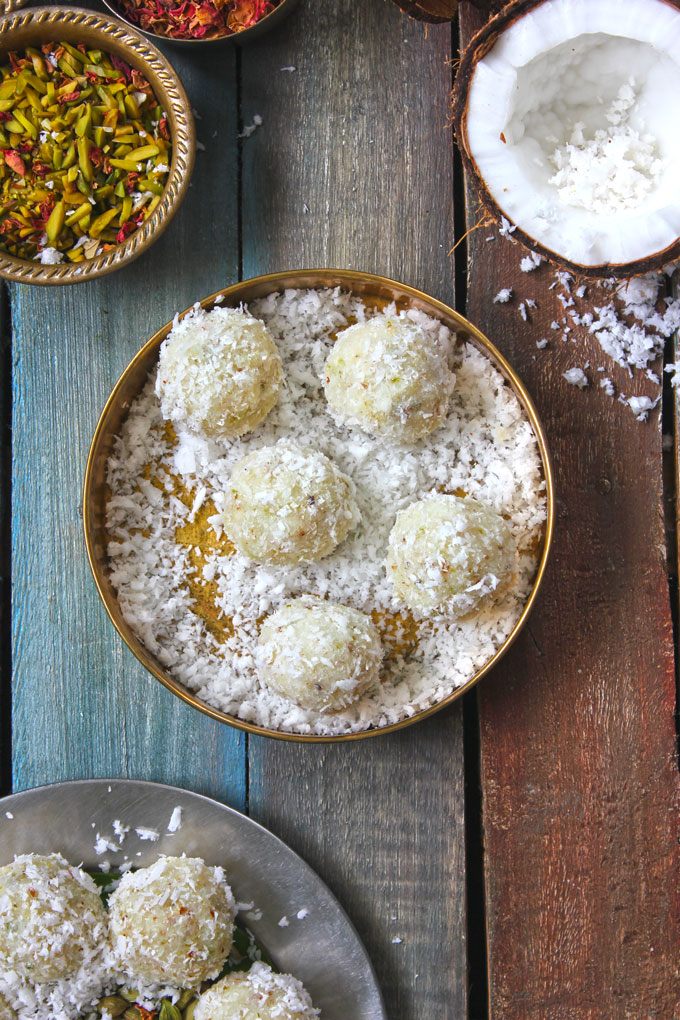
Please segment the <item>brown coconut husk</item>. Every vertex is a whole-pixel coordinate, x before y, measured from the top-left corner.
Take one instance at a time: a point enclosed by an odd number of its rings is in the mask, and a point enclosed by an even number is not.
[[[462,54],[456,74],[451,100],[452,115],[456,137],[466,173],[473,184],[483,207],[499,226],[504,218],[513,228],[512,237],[539,254],[549,262],[578,276],[598,279],[611,277],[625,279],[659,270],[663,266],[680,258],[680,237],[665,249],[628,263],[605,263],[589,266],[570,261],[542,244],[526,232],[502,209],[486,186],[484,179],[470,151],[467,136],[467,116],[470,84],[477,64],[493,47],[502,34],[528,13],[550,0],[511,0],[474,35]],[[680,0],[658,0],[676,8],[680,11]]]
[[[392,0],[400,9],[414,19],[431,23],[444,23],[453,19],[457,11],[458,5],[458,0]]]

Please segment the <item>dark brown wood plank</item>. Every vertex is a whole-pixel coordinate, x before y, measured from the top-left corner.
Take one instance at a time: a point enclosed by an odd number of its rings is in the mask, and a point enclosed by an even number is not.
[[[594,340],[563,343],[549,325],[562,316],[548,265],[528,275],[518,269],[523,251],[505,240],[485,241],[492,231],[483,229],[470,236],[468,314],[513,362],[535,399],[547,430],[556,470],[558,521],[552,558],[544,588],[529,625],[509,656],[479,688],[489,954],[490,1016],[493,1020],[619,1020],[680,1017],[678,875],[680,870],[673,641],[666,574],[662,502],[661,432],[657,411],[645,425],[598,387],[595,366],[605,364],[617,388],[632,392],[624,371],[609,361]],[[591,359],[595,383],[583,392],[565,382],[561,372]],[[460,14],[463,37],[468,38],[481,17],[466,1]],[[510,306],[493,305],[490,298],[502,287],[513,287],[516,297]],[[526,324],[518,314],[518,302],[528,296],[538,301]],[[554,337],[545,351],[536,351],[535,340]],[[470,195],[471,219],[476,208]]]
[[[454,276],[448,255],[453,235],[452,147],[447,108],[451,31],[448,26],[428,29],[409,21],[391,4],[373,0],[337,0],[333,3],[303,3],[276,37],[243,52],[243,121],[248,125],[259,112],[264,124],[244,144],[244,275],[304,266],[341,266],[392,275],[451,302]],[[330,747],[301,746],[250,740],[250,812],[297,849],[331,886],[358,927],[377,970],[391,1018],[414,1020],[427,1016],[460,1020],[466,1015],[463,811],[462,715],[458,709],[398,734]]]

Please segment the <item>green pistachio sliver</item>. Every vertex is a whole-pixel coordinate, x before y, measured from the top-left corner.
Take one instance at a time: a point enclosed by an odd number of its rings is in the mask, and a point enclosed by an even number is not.
[[[75,211],[68,216],[65,221],[65,226],[70,226],[82,220],[85,216],[89,216],[92,208],[90,203],[87,201],[77,207]]]
[[[198,1003],[198,998],[196,998],[187,1005],[183,1010],[183,1020],[193,1020],[194,1012]]]
[[[84,136],[90,131],[92,124],[92,106],[86,105],[84,114],[77,120],[75,127],[75,133],[79,138]]]
[[[68,42],[62,42],[61,45],[76,62],[78,64],[83,64],[85,61],[85,54]]]
[[[34,124],[19,110],[14,110],[14,116],[28,133],[29,133],[30,137],[34,139],[38,137],[38,131]]]
[[[47,222],[45,229],[49,243],[53,246],[57,239],[63,227],[65,219],[65,202],[62,200],[55,204],[54,208]]]
[[[158,146],[149,144],[132,150],[127,156],[128,159],[136,161],[144,161],[158,155],[160,150]]]
[[[140,168],[139,164],[136,162],[125,158],[121,159],[111,158],[110,161],[111,166],[130,172],[139,172]]]
[[[90,144],[88,138],[80,137],[77,142],[78,160],[79,166],[84,179],[88,182],[92,181],[93,175],[93,169],[91,161],[89,157],[89,152]]]
[[[114,207],[99,215],[92,223],[89,232],[92,238],[98,237],[105,229],[108,225],[119,213],[119,207]]]

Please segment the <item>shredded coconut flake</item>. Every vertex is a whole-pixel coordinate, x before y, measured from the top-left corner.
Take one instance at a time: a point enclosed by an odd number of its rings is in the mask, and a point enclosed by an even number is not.
[[[174,833],[180,830],[182,825],[182,809],[180,806],[176,806],[173,811],[167,826],[167,831],[170,833]]]
[[[525,257],[521,259],[520,268],[523,273],[528,273],[536,269],[544,261],[542,256],[536,252],[532,251]]]
[[[262,116],[256,113],[251,124],[244,126],[243,130],[238,137],[246,139],[252,135],[263,122]]]
[[[308,290],[273,294],[252,304],[249,311],[266,322],[282,355],[285,379],[276,407],[252,436],[216,442],[181,434],[176,445],[165,434],[152,376],[123,424],[107,468],[111,494],[107,509],[111,577],[125,620],[176,679],[197,693],[206,703],[266,727],[298,733],[341,734],[397,722],[437,703],[481,668],[501,645],[518,620],[537,569],[535,549],[545,521],[545,496],[535,435],[514,395],[489,360],[470,344],[457,344],[442,324],[413,309],[408,314],[445,351],[458,380],[444,425],[412,447],[395,447],[334,422],[326,410],[320,376],[336,331],[371,314],[359,299],[342,292]],[[466,492],[505,516],[521,553],[516,583],[496,603],[472,617],[455,621],[417,620],[415,649],[406,659],[398,652],[402,639],[400,618],[381,635],[387,652],[382,684],[345,710],[325,714],[301,708],[259,685],[254,662],[260,619],[301,594],[313,594],[367,612],[400,610],[384,568],[388,537],[397,512],[433,489]],[[268,568],[222,549],[222,508],[233,465],[246,453],[284,437],[307,444],[313,435],[314,445],[354,480],[361,521],[331,555],[310,564]],[[196,613],[188,581],[211,585],[216,612],[235,628],[219,641]],[[206,490],[202,510],[212,545],[198,553],[175,540],[191,515],[197,491]],[[179,478],[187,491],[188,505],[173,492]],[[142,476],[150,463],[160,488]]]
[[[568,383],[582,389],[588,386],[588,379],[585,373],[581,368],[573,367],[562,373],[563,376]]]
[[[160,837],[159,832],[149,828],[141,827],[135,829],[137,836],[142,840],[156,842]]]

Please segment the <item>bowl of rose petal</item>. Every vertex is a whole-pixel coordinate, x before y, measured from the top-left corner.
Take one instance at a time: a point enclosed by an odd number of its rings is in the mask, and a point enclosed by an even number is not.
[[[297,0],[103,0],[107,7],[119,18],[135,29],[154,39],[160,39],[180,43],[216,42],[226,40],[232,40],[242,43],[258,37],[276,26],[293,8]]]

